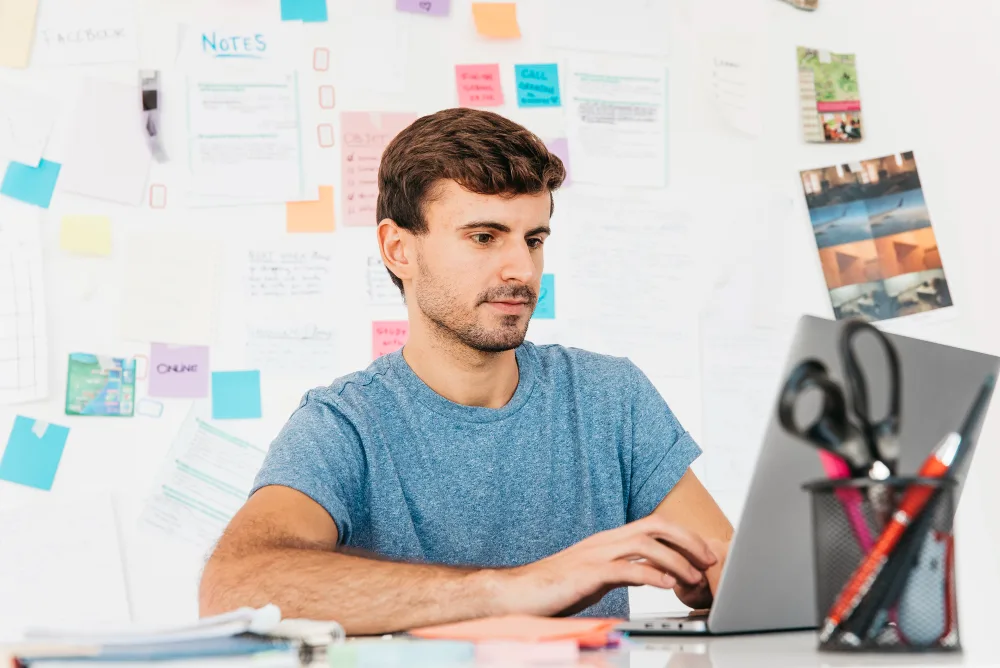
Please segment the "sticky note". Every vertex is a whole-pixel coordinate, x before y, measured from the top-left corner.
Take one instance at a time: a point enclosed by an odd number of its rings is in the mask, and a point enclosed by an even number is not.
[[[26,68],[29,64],[35,32],[38,0],[0,0],[0,67]]]
[[[326,0],[281,0],[281,18],[283,21],[296,20],[300,20],[306,22],[326,22],[328,17]]]
[[[186,346],[152,343],[148,372],[149,376],[148,394],[152,397],[175,398],[193,398],[208,397],[210,382],[209,346]]]
[[[317,137],[319,146],[325,148],[332,147],[335,143],[333,126],[327,123],[317,125]]]
[[[402,11],[418,13],[436,16],[445,16],[449,14],[450,8],[450,0],[396,0],[396,10]]]
[[[555,319],[555,297],[554,274],[542,274],[539,296],[532,317],[538,319]]]
[[[111,255],[111,231],[110,220],[105,216],[75,215],[69,215],[62,218],[60,230],[60,248],[71,253],[90,255]]]
[[[372,355],[374,360],[385,354],[395,352],[404,346],[407,340],[409,325],[408,321],[374,321],[372,325]]]
[[[568,142],[567,138],[556,138],[545,143],[549,151],[561,159],[565,170],[565,178],[562,185],[567,186],[571,184],[571,180],[570,164]]]
[[[561,102],[557,64],[524,64],[515,66],[515,77],[519,107],[542,107],[561,106]]]
[[[286,232],[291,233],[332,233],[335,229],[334,199],[333,186],[320,186],[319,191],[320,199],[316,201],[290,202],[286,203]]]
[[[318,47],[314,49],[313,58],[313,68],[317,71],[327,71],[329,67],[330,57],[329,50],[324,47]]]
[[[328,109],[334,108],[335,104],[335,93],[333,85],[323,85],[318,88],[319,98],[319,104],[321,108]]]
[[[0,479],[44,490],[51,489],[69,433],[68,427],[40,422],[24,416],[16,416],[15,421],[0,463]]]
[[[136,405],[136,414],[148,417],[158,418],[161,417],[165,406],[161,402],[148,398],[141,398]]]
[[[239,419],[260,418],[262,414],[261,402],[260,373],[257,369],[250,371],[234,371],[212,372],[212,419]]]
[[[9,164],[0,187],[0,194],[48,209],[61,167],[59,163],[42,159],[37,167],[32,167],[12,160]]]
[[[500,3],[472,2],[473,16],[478,34],[491,38],[520,38],[520,33],[516,13],[516,3],[512,2]]]
[[[478,107],[501,106],[504,102],[501,86],[499,65],[494,64],[456,65],[456,82],[460,107]]]

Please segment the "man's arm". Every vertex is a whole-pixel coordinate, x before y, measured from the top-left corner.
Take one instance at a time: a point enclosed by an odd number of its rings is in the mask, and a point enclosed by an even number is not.
[[[733,534],[733,527],[714,499],[693,472],[689,468],[651,514],[684,527],[700,536],[707,543],[718,561],[706,570],[704,581],[693,587],[680,582],[674,589],[680,601],[694,608],[706,608],[710,606],[720,578]]]
[[[245,605],[258,607],[270,602],[279,606],[283,617],[339,620],[354,635],[375,634],[493,614],[496,598],[489,572],[468,569],[418,565],[376,560],[335,551],[338,537],[336,524],[319,504],[300,492],[283,486],[267,486],[257,491],[233,519],[207,563],[199,586],[200,615],[218,614]]]
[[[256,491],[236,515],[207,563],[201,581],[199,597],[201,615],[221,613],[242,606],[278,605],[283,616],[337,620],[350,635],[373,635],[484,616],[513,613],[554,615],[617,587],[647,585],[670,589],[682,580],[694,587],[715,560],[704,541],[683,527],[652,516],[612,530],[601,532],[538,562],[510,569],[474,569],[390,562],[335,552],[339,532],[329,514],[308,496],[285,486],[271,485]]]

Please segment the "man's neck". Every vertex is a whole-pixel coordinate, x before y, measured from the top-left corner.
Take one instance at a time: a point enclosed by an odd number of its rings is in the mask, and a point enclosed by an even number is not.
[[[458,342],[448,342],[411,327],[409,338],[402,352],[404,359],[417,376],[436,393],[451,401],[463,405],[500,409],[507,404],[515,393],[520,378],[514,349],[498,353],[484,353],[469,348]]]

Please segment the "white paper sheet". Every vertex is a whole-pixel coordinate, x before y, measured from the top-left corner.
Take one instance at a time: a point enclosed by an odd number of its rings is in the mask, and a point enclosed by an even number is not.
[[[37,166],[42,156],[61,106],[55,99],[21,86],[0,83],[0,162],[7,160],[14,160],[30,166]]]
[[[285,27],[240,25],[236,26],[189,26],[184,29],[178,62],[185,78],[189,191],[206,197],[202,203],[224,205],[234,197],[258,202],[302,201],[316,198],[316,192],[307,187],[303,142],[316,140],[303,134],[303,115],[296,55],[304,57],[304,51],[291,44],[295,34]]]
[[[665,186],[667,178],[667,73],[665,65],[656,61],[604,56],[577,56],[570,60],[566,78],[567,130],[570,152],[573,157],[573,181],[604,185],[631,186],[656,188]]]
[[[76,0],[41,0],[39,4],[36,37],[34,41],[31,64],[35,67],[113,63],[135,63],[138,59],[136,3],[131,0],[90,0],[83,2]]]
[[[272,243],[249,249],[243,259],[246,332],[246,363],[248,367],[276,374],[295,375],[333,375],[337,356],[335,333],[335,284],[331,249],[316,242],[296,240]]]
[[[220,253],[215,243],[199,238],[192,238],[162,230],[137,230],[129,237],[123,280],[123,294],[120,312],[123,340],[159,342],[181,345],[211,345],[214,334],[214,320]]]
[[[40,220],[36,208],[0,198],[0,255],[0,404],[27,402],[46,398],[48,394],[48,342]]]
[[[266,453],[263,448],[235,437],[200,419],[193,407],[180,429],[163,464],[153,491],[139,519],[140,528],[189,544],[201,551],[207,551],[221,535],[225,527],[245,501]]]
[[[706,93],[720,124],[755,137],[762,133],[762,97],[765,84],[760,66],[759,37],[747,34],[705,35],[701,41],[703,63],[706,70],[704,79],[707,89]]]
[[[576,0],[569,2],[562,0],[546,0],[546,26],[545,35],[549,46],[574,50],[664,56],[670,53],[669,28],[669,4],[663,0],[617,0],[614,4],[600,0]]]
[[[697,275],[693,261],[694,245],[691,214],[683,208],[669,204],[631,199],[606,199],[575,195],[571,201],[572,237],[563,241],[572,260],[569,278],[561,282],[560,320],[565,318],[563,332],[566,344],[588,348],[598,352],[629,357],[651,378],[690,377],[697,371],[698,327],[696,291]]]
[[[370,306],[400,306],[404,304],[402,295],[391,279],[380,256],[374,255],[367,258],[366,274],[367,292]]]
[[[0,534],[3,538],[0,556],[0,639],[17,639],[27,627],[40,625],[123,624],[131,620],[119,537],[112,501],[106,496],[89,498],[48,498],[31,502],[0,514]]]
[[[75,122],[67,157],[60,173],[58,187],[62,191],[138,206],[146,197],[146,185],[152,157],[146,138],[141,111],[141,101],[138,83],[131,85],[89,78],[85,83],[74,111]]]

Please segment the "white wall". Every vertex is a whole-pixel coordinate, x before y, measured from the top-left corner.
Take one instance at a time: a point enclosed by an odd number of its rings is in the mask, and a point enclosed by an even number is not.
[[[755,334],[781,346],[799,313],[831,314],[797,174],[798,170],[914,150],[955,305],[951,318],[914,318],[885,326],[907,334],[995,353],[1000,352],[994,294],[1000,283],[994,268],[993,149],[1000,146],[1000,125],[995,122],[1000,10],[989,0],[950,3],[928,0],[822,0],[819,12],[803,13],[777,0],[673,0],[660,38],[669,44],[669,185],[663,192],[647,193],[574,184],[558,196],[553,238],[546,247],[550,271],[563,271],[574,222],[562,213],[578,194],[729,203],[740,215],[715,218],[716,207],[689,206],[699,239],[703,274],[709,283],[724,276],[740,245],[771,224],[768,267],[738,266],[768,275],[768,319],[737,317],[731,333],[744,341]],[[232,250],[251,236],[264,239],[285,234],[283,205],[218,209],[187,209],[177,197],[163,211],[123,207],[56,191],[51,208],[43,213],[50,344],[50,395],[47,401],[0,409],[6,419],[18,413],[72,427],[52,496],[65,499],[102,489],[114,493],[124,529],[133,618],[147,620],[194,614],[193,585],[201,555],[135,534],[134,521],[150,482],[190,404],[171,401],[160,419],[70,418],[62,413],[66,356],[71,350],[121,355],[144,352],[145,343],[118,341],[116,321],[127,231],[145,226],[168,228],[197,239],[215,238]],[[456,0],[449,19],[395,14],[391,0],[330,0],[330,22],[303,27],[308,44],[331,48],[337,66],[324,76],[306,72],[307,87],[330,82],[337,88],[337,108],[323,119],[338,124],[340,110],[394,110],[427,113],[456,104],[454,64],[499,62],[507,104],[500,111],[546,138],[565,135],[564,109],[518,110],[512,72],[515,63],[564,61],[573,54],[546,47],[547,7],[587,12],[603,3],[527,0],[518,3],[523,39],[506,43],[486,42],[475,35],[467,0]],[[805,145],[800,138],[795,51],[798,44],[857,54],[866,139],[852,146]],[[184,150],[183,131],[176,113],[178,82],[171,75],[177,23],[203,17],[278,18],[277,1],[143,0],[140,5],[141,64],[164,70],[168,111],[164,126],[171,163],[153,166],[149,181],[181,186]],[[756,35],[765,74],[763,135],[751,138],[723,128],[706,105],[703,44],[710,35]],[[346,373],[370,362],[370,320],[405,316],[401,309],[369,309],[364,294],[364,260],[374,248],[372,229],[340,229],[330,238],[342,290],[337,298],[339,370]],[[0,72],[0,78],[56,93],[67,105],[45,157],[63,160],[75,91],[83,73],[132,83],[135,67],[115,66]],[[989,420],[962,508],[972,527],[958,549],[971,554],[993,546],[985,512],[997,499],[982,481],[997,472],[996,419]],[[71,257],[58,250],[59,220],[66,213],[107,213],[114,223],[115,251],[110,259]],[[350,85],[375,51],[400,56],[373,31],[360,41],[357,30],[392,24],[409,38],[404,46],[405,90],[392,94]],[[266,445],[314,379],[265,378],[263,420],[221,426],[247,439]],[[699,438],[728,415],[703,415],[702,376],[654,379],[685,425]],[[531,328],[534,339],[575,340],[565,322],[586,303],[559,302],[560,320]],[[30,508],[47,494],[0,482],[0,508]],[[212,352],[213,369],[240,368],[242,351],[226,345],[224,321]],[[752,196],[772,196],[792,207],[776,220],[762,220],[759,208],[740,206]],[[333,147],[312,166],[320,182],[339,185],[339,152]],[[661,609],[671,600],[657,592],[637,592],[632,601],[636,612]],[[774,380],[765,374],[749,377],[749,393],[769,397]],[[735,521],[741,504],[738,483],[719,494]],[[640,2],[614,3],[638,24],[646,21]],[[706,453],[706,466],[734,455],[723,448]],[[745,453],[732,476],[750,474]],[[747,418],[751,433],[767,416],[759,414]],[[232,294],[218,294],[222,315]],[[348,51],[347,44],[367,43],[367,51]],[[375,17],[359,28],[357,15]],[[656,285],[620,289],[656,290]]]

